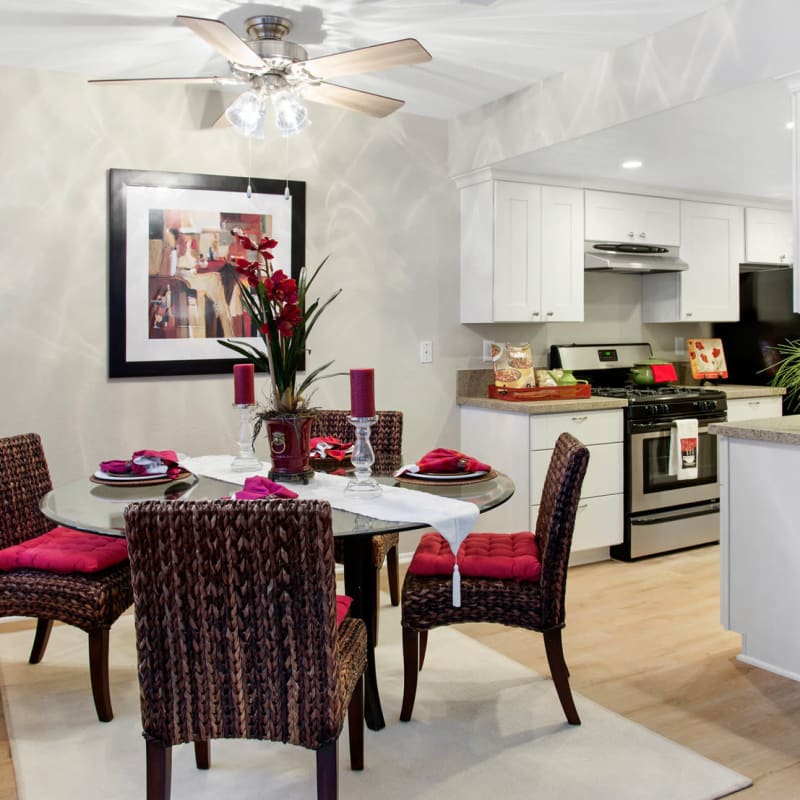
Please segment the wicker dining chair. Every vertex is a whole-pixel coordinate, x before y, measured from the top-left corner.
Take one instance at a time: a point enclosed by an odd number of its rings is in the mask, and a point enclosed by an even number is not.
[[[589,457],[589,450],[569,433],[562,433],[556,442],[543,487],[535,532],[470,534],[459,549],[458,561],[461,578],[461,606],[453,606],[452,579],[454,558],[446,541],[437,533],[426,534],[420,542],[404,579],[402,595],[402,634],[404,666],[404,691],[400,720],[410,721],[413,709],[419,672],[422,668],[429,629],[464,622],[492,622],[542,633],[551,674],[565,715],[570,724],[581,724],[569,687],[569,672],[563,654],[561,632],[565,624],[565,594],[568,562],[578,503]]]
[[[134,594],[142,724],[146,741],[147,800],[169,800],[172,746],[193,741],[197,768],[210,768],[210,738],[235,738],[269,740],[302,746],[316,751],[317,797],[326,800],[337,798],[337,740],[348,715],[351,768],[363,769],[364,684],[367,638],[364,622],[347,616],[338,624],[331,508],[327,501],[274,500],[150,501],[130,505],[125,512]]]
[[[43,567],[19,567],[0,572],[0,616],[37,617],[37,626],[29,662],[36,665],[43,658],[54,620],[78,627],[88,633],[90,674],[93,697],[98,719],[103,722],[113,720],[108,671],[109,630],[112,624],[133,602],[129,565],[123,543],[110,537],[78,533],[76,538],[91,537],[90,546],[115,550],[117,564],[92,572],[56,572]],[[7,553],[34,546],[45,534],[77,533],[59,526],[56,530],[39,509],[39,501],[53,486],[40,437],[35,432],[0,439],[0,547]],[[59,546],[49,545],[50,557]]]
[[[378,419],[371,429],[370,442],[375,453],[375,461],[371,470],[377,475],[389,475],[401,466],[402,450],[403,413],[398,411],[379,411],[375,412]],[[391,605],[399,605],[399,533],[376,534],[372,538],[372,557],[375,568],[376,590],[376,606],[374,616],[373,640],[377,643],[379,626],[380,589],[380,572],[385,560],[387,567],[388,581]],[[348,420],[351,412],[344,410],[321,410],[313,420],[311,437],[332,436],[346,442],[354,441],[354,428]],[[339,563],[343,563],[343,546],[338,540],[335,544],[335,556]]]

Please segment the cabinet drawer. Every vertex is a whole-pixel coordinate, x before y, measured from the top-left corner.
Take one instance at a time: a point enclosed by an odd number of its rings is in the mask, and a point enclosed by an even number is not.
[[[579,502],[571,551],[573,552],[618,544],[623,541],[623,501],[622,494],[591,498],[581,498]],[[539,506],[531,507],[531,530],[535,529]]]
[[[600,443],[619,442],[623,441],[623,423],[622,410],[611,410],[557,414],[532,415],[530,419],[530,438],[532,450],[552,450],[559,435],[563,432],[569,432],[587,446]]]
[[[623,445],[618,443],[591,445],[589,462],[581,493],[582,498],[623,493]],[[531,452],[531,501],[539,501],[551,456],[551,451],[540,450]]]
[[[766,396],[754,398],[741,398],[727,401],[727,421],[731,422],[740,420],[778,417],[783,415],[782,400],[780,396]]]

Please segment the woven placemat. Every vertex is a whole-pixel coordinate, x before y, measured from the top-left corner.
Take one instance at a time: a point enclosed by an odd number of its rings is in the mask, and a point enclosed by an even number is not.
[[[310,458],[309,463],[313,470],[329,473],[343,468],[346,471],[352,471],[354,468],[349,456],[341,460],[328,457],[329,458]]]
[[[105,486],[109,486],[117,488],[151,486],[159,485],[184,480],[190,477],[194,477],[190,471],[186,470],[182,470],[176,477],[169,477],[165,475],[152,476],[139,479],[124,480],[106,479],[91,475],[89,479],[91,482]]]
[[[399,483],[431,487],[441,487],[465,485],[491,480],[497,476],[497,470],[491,470],[483,476],[460,479],[450,479],[436,480],[421,478],[411,475],[406,475],[396,476],[395,480]]]

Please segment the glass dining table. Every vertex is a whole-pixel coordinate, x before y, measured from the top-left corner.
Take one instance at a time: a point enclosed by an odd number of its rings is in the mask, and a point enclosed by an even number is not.
[[[194,474],[186,479],[164,484],[145,486],[110,486],[94,483],[87,478],[76,480],[53,489],[42,498],[40,507],[43,514],[56,523],[92,533],[115,536],[125,536],[124,508],[131,503],[146,500],[213,500],[232,495],[242,487],[221,480]],[[344,582],[346,594],[353,598],[351,613],[365,620],[368,636],[368,664],[365,679],[365,723],[374,731],[385,726],[378,687],[372,634],[377,592],[370,537],[375,534],[416,530],[427,527],[428,523],[388,521],[333,508],[332,515],[334,536],[341,538],[344,552]],[[474,503],[482,514],[509,500],[514,491],[513,481],[504,473],[494,473],[489,479],[451,484],[414,485],[400,484],[390,476],[380,476],[376,479],[382,483]]]

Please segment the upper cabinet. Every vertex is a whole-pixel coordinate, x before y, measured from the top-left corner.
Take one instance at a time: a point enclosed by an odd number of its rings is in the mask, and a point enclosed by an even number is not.
[[[793,219],[790,211],[785,211],[755,208],[745,208],[745,261],[755,263],[791,264],[793,260]]]
[[[461,248],[460,313],[461,323],[581,321],[583,316],[583,190],[539,185],[513,181],[491,180],[464,187],[461,191]]]
[[[642,276],[642,322],[672,322],[737,321],[739,316],[739,265],[744,255],[744,208],[729,205],[680,201],[681,249],[681,258],[688,263],[688,270],[676,273],[647,274]]]
[[[670,246],[681,245],[681,234],[679,200],[611,192],[585,190],[585,239],[592,241],[623,242]]]

